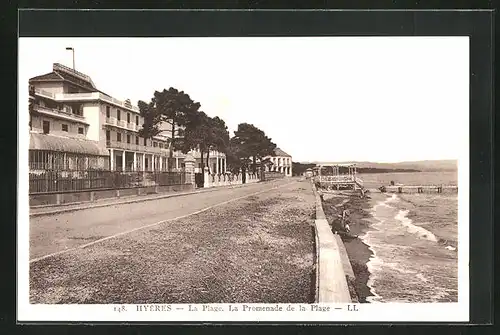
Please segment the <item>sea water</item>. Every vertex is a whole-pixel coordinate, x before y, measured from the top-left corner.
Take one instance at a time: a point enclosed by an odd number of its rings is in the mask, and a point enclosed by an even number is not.
[[[457,241],[458,234],[457,225],[457,194],[393,194],[373,193],[371,197],[372,226],[361,238],[374,253],[367,264],[370,275],[368,285],[374,295],[366,299],[370,302],[456,302],[458,298],[457,252],[459,247]]]

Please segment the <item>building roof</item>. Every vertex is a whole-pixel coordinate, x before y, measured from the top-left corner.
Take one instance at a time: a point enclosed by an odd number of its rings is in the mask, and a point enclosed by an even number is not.
[[[275,150],[275,155],[278,156],[283,156],[292,157],[292,156],[288,154],[281,149],[277,147]]]
[[[94,141],[63,137],[45,134],[30,133],[30,143],[29,150],[41,150],[61,152],[66,152],[78,154],[101,156],[109,156],[109,152],[106,148],[102,148]]]
[[[53,63],[53,71],[49,73],[34,77],[29,80],[30,83],[34,81],[65,81],[81,87],[87,90],[92,91],[98,91],[95,85],[92,80],[89,76],[58,63]]]
[[[64,80],[64,77],[60,75],[56,72],[52,72],[45,74],[34,77],[29,80],[31,81],[59,81]]]

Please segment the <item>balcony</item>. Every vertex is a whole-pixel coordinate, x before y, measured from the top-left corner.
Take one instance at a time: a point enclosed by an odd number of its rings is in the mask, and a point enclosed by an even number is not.
[[[129,151],[140,151],[139,148],[140,146],[135,144],[118,141],[107,141],[106,144],[108,148],[114,148],[121,149]]]
[[[54,100],[59,101],[71,101],[94,100],[99,100],[104,101],[119,107],[139,113],[140,111],[138,107],[130,105],[124,102],[114,98],[108,96],[99,92],[81,93],[52,93],[35,87],[35,94]]]
[[[139,127],[134,123],[126,123],[126,128],[133,131],[138,131]]]
[[[124,120],[119,120],[116,118],[110,117],[105,119],[105,121],[107,125],[115,126],[120,128],[129,130],[134,131],[138,131],[139,129],[139,127],[134,123],[129,123]]]
[[[39,95],[40,96],[52,99],[55,99],[55,94],[38,88],[35,88],[34,90],[35,94]]]
[[[107,148],[120,149],[128,151],[134,151],[139,153],[156,154],[154,155],[167,156],[168,154],[168,149],[160,149],[159,147],[155,147],[139,145],[136,144],[117,141],[106,141]]]
[[[50,108],[35,104],[34,106],[34,110],[42,114],[56,118],[85,124],[89,125],[88,124],[85,120],[84,116],[77,114],[72,113],[71,110],[66,108],[62,109]]]
[[[117,126],[117,119],[115,118],[106,118],[106,124],[108,125]]]

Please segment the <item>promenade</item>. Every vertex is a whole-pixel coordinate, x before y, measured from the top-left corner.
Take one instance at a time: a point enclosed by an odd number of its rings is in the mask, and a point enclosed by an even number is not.
[[[51,215],[38,216],[30,218],[30,303],[159,303],[274,302],[311,302],[313,298],[312,284],[314,237],[311,224],[314,220],[314,197],[309,182],[296,179],[283,179],[270,182],[253,184],[237,188],[229,188],[168,198],[88,209]]]

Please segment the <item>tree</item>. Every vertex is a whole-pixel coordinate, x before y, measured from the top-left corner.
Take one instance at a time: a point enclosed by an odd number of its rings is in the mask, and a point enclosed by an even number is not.
[[[186,153],[194,149],[199,149],[201,154],[202,170],[204,167],[204,154],[207,150],[207,144],[209,140],[208,138],[210,134],[211,130],[210,119],[204,112],[200,112],[189,116],[185,127],[183,136],[182,141],[179,141],[179,146],[182,152]]]
[[[215,150],[227,154],[230,139],[228,130],[224,120],[216,116],[216,117],[208,119],[209,130],[207,135],[205,145],[205,149],[207,152],[207,166],[210,168],[209,164],[210,150]]]
[[[177,146],[176,140],[184,135],[185,131],[184,127],[190,118],[194,118],[200,107],[200,103],[193,101],[188,94],[183,91],[179,91],[171,86],[169,90],[155,91],[150,103],[139,101],[138,104],[140,110],[140,114],[144,117],[144,123],[139,132],[139,136],[146,138],[151,138],[159,134],[164,131],[168,131],[172,134],[169,144],[169,162],[168,166],[170,171],[172,166],[173,156],[173,151],[178,149],[183,145],[181,140]],[[170,130],[160,128],[164,122],[170,125]]]
[[[292,170],[294,175],[298,176],[303,174],[308,168],[312,169],[317,165],[313,163],[306,163],[292,162]]]
[[[238,153],[238,149],[234,142],[234,137],[230,139],[228,147],[226,151],[226,158],[227,164],[229,168],[233,173],[237,173],[240,168],[241,168],[242,162]]]
[[[272,139],[267,136],[263,131],[251,124],[245,123],[238,124],[238,129],[234,132],[234,136],[231,140],[232,145],[235,147],[235,153],[242,163],[245,168],[251,159],[252,168],[255,173],[257,166],[257,161],[259,161],[260,168],[263,169],[264,157],[271,156],[275,156],[276,144],[272,142]]]

